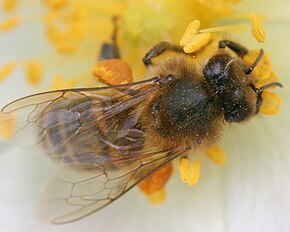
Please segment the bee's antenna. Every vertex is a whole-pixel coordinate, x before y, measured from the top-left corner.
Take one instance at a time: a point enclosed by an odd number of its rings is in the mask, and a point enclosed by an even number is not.
[[[257,89],[261,92],[264,91],[264,90],[273,86],[277,86],[281,88],[284,86],[280,83],[278,82],[273,82],[262,86],[259,88]]]
[[[284,86],[280,83],[278,82],[273,82],[262,86],[259,88],[255,87],[254,85],[250,85],[253,90],[258,94],[261,94],[265,89],[275,86],[277,86],[281,88]]]
[[[260,52],[254,63],[246,70],[245,69],[245,74],[248,75],[253,71],[262,58],[264,54],[264,50],[262,49],[260,49]]]

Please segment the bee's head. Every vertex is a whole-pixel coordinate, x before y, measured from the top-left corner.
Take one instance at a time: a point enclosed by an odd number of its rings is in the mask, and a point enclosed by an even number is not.
[[[244,61],[239,58],[234,58],[226,53],[218,54],[210,58],[205,67],[203,72],[206,79],[218,95],[222,107],[224,112],[224,117],[227,122],[241,122],[246,120],[258,113],[261,103],[261,94],[263,90],[274,85],[282,86],[280,83],[274,82],[257,89],[252,79],[248,77],[262,58],[263,54],[263,50],[262,49],[255,62],[249,67],[247,67]]]

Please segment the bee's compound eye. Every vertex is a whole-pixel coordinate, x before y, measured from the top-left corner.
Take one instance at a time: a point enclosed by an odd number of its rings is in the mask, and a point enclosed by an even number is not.
[[[204,75],[207,81],[213,86],[215,90],[218,90],[223,89],[227,82],[227,67],[230,62],[231,62],[232,58],[228,55],[227,55],[221,54],[223,55],[217,55],[212,57],[207,63],[204,69]]]

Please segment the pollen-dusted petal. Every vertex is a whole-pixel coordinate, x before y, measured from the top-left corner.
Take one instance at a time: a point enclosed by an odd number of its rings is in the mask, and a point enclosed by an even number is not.
[[[31,62],[27,62],[25,66],[26,66],[26,77],[29,83],[33,85],[36,85],[40,83],[42,79],[43,73],[43,68],[41,63],[37,61],[29,61]]]
[[[200,21],[198,20],[194,20],[194,21],[190,23],[186,29],[184,34],[181,39],[179,44],[181,45],[179,46],[185,46],[187,43],[191,38],[192,37],[196,35],[200,27]]]
[[[15,63],[9,63],[5,65],[3,66],[5,67],[0,68],[0,81],[4,80],[14,69],[15,67]]]
[[[147,195],[148,199],[150,202],[150,203],[155,204],[159,204],[164,202],[166,196],[166,192],[165,188],[161,188],[161,189],[156,192],[155,192],[151,194]]]
[[[152,174],[142,181],[140,182],[138,186],[141,191],[147,195],[150,195],[162,189],[167,182],[171,176],[173,171],[173,168],[171,163],[168,163],[168,164],[160,168]]]
[[[8,115],[10,116],[0,114],[0,136],[1,138],[6,140],[10,139],[13,134],[14,134],[15,130],[15,119],[13,115]]]
[[[96,78],[100,81],[108,85],[117,85],[130,83],[133,81],[132,72],[132,71],[128,63],[122,60],[118,59],[107,59],[109,60],[105,60],[97,62],[93,67],[93,73]]]
[[[272,72],[268,78],[263,80],[259,80],[256,84],[256,87],[259,88],[260,88],[260,87],[273,82],[278,82],[279,80],[279,78],[277,74],[273,71]],[[268,90],[271,89],[278,87],[274,85],[274,86],[267,88]]]
[[[13,17],[12,17],[6,20],[1,23],[0,24],[0,31],[7,31],[14,28],[14,27],[18,25],[19,21],[19,18],[15,16]]]
[[[258,64],[255,68],[252,73],[255,78],[257,81],[262,80],[269,78],[272,72],[272,66],[268,53],[265,52],[262,58]],[[249,66],[253,64],[260,53],[260,50],[251,50],[243,58],[245,61]]]
[[[206,151],[207,156],[216,164],[220,165],[224,165],[226,162],[226,158],[227,158],[225,153],[220,147],[216,146],[215,146],[213,147],[212,147]]]
[[[187,158],[183,158],[180,160],[179,169],[181,178],[183,181],[184,182],[192,186],[196,185],[199,179],[200,175],[201,163],[200,159],[198,159],[194,161],[190,164],[188,159]]]
[[[15,10],[17,7],[19,3],[19,0],[4,0],[2,4],[3,9],[5,12],[9,12]]]
[[[183,48],[184,52],[187,53],[191,53],[198,50],[208,44],[211,38],[211,34],[209,33],[199,33],[192,37],[188,40],[186,45]]]
[[[266,33],[262,26],[262,25],[259,19],[254,13],[250,13],[249,15],[251,23],[252,31],[252,33],[256,40],[260,43],[264,43],[265,41]]]
[[[282,100],[278,94],[266,91],[263,91],[262,94],[262,104],[259,110],[259,112],[265,114],[270,115],[277,114],[280,112],[280,108],[279,108],[282,103]]]

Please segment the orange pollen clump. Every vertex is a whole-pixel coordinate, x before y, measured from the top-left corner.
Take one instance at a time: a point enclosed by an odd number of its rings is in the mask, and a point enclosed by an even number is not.
[[[129,65],[129,64],[122,60],[118,59],[108,59],[110,60],[105,60],[97,62],[93,67],[93,73],[98,80],[108,85],[118,85],[130,83],[133,81],[132,75],[132,71]]]
[[[138,186],[141,191],[147,195],[153,194],[153,193],[157,192],[163,188],[163,187],[167,182],[171,176],[173,171],[173,168],[171,163],[168,164],[162,167],[149,176],[141,182],[140,182]]]

